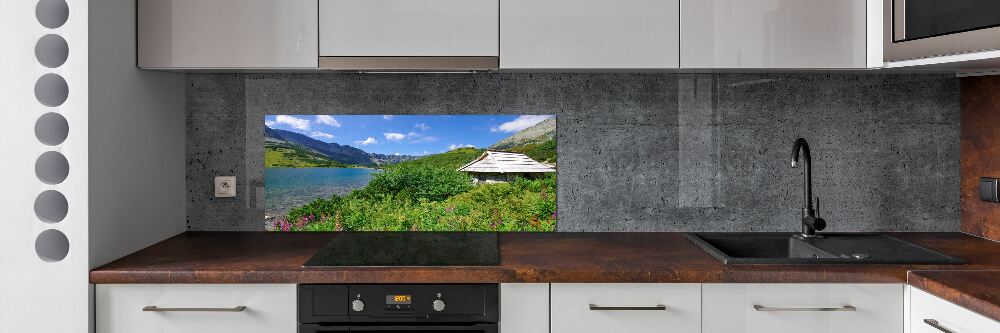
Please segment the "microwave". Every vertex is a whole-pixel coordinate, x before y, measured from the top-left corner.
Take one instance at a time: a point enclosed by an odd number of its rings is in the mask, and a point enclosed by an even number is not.
[[[883,8],[884,60],[890,62],[959,54],[1000,49],[1000,0],[884,0]]]

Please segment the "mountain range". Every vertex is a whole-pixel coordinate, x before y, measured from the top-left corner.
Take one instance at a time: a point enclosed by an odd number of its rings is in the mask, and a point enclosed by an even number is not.
[[[556,118],[549,118],[532,126],[522,130],[500,141],[489,147],[489,149],[500,150],[508,150],[515,147],[531,144],[541,144],[547,141],[555,139],[556,129]]]
[[[280,147],[304,150],[306,154],[322,156],[343,164],[363,166],[378,166],[416,159],[419,156],[401,155],[392,155],[369,153],[351,146],[324,142],[299,133],[279,129],[275,129],[265,126],[265,149],[273,149]]]
[[[324,142],[299,133],[265,126],[265,167],[349,167],[354,166],[375,167],[423,158],[425,156],[393,155],[370,153],[352,146]],[[516,133],[492,145],[487,149],[523,153],[538,161],[554,165],[556,157],[555,143],[556,119],[550,118]]]

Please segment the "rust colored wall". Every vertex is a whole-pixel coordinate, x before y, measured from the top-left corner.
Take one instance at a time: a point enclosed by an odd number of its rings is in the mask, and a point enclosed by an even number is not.
[[[984,176],[1000,178],[1000,76],[985,76],[961,78],[961,164],[960,168],[961,188],[961,231],[1000,241],[1000,203],[983,202],[979,199],[978,186],[979,178]]]

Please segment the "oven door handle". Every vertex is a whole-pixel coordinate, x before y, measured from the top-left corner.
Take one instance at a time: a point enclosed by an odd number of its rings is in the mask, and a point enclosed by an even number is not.
[[[496,324],[490,324],[480,323],[482,324],[464,325],[429,325],[415,324],[411,326],[350,326],[350,332],[410,332],[433,331],[461,331],[472,332],[497,333],[497,328]]]
[[[312,324],[301,324],[298,332],[303,333],[351,332],[416,332],[439,331],[457,331],[489,333],[498,333],[497,324],[479,323],[481,324],[463,325],[441,325],[411,324],[411,326],[402,326],[398,325],[390,326],[377,325],[365,326],[354,325],[334,326],[328,326]]]

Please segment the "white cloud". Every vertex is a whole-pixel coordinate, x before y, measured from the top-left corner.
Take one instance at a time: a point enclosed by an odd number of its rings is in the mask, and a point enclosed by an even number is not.
[[[277,124],[276,123],[275,121],[271,121],[265,120],[265,125],[268,127],[272,127]]]
[[[431,128],[431,127],[423,123],[418,123],[413,126],[423,131],[425,131]]]
[[[545,120],[554,117],[550,115],[522,115],[511,121],[502,124],[489,130],[492,132],[509,132],[507,133],[517,132],[535,125]]]
[[[405,134],[401,133],[387,132],[382,134],[386,140],[390,141],[399,142],[407,141],[410,143],[433,142],[437,141],[439,138],[432,136],[426,136],[422,134],[410,131],[410,132]]]
[[[334,127],[341,127],[341,125],[334,117],[327,115],[317,115],[315,120],[314,121],[319,124],[323,124]]]
[[[398,153],[394,153],[394,156],[400,156],[401,154],[397,152]]]
[[[369,137],[365,140],[359,141],[355,141],[356,144],[363,145],[376,144],[377,142],[377,140],[372,137]]]
[[[396,116],[392,115],[383,115],[382,118],[386,120],[391,120]]]
[[[280,125],[282,124],[300,130],[310,130],[310,121],[305,119],[295,117],[287,115],[278,115],[275,117],[275,121],[271,122],[271,125]]]
[[[384,136],[386,140],[399,142],[400,141],[404,140],[407,136],[406,134],[398,133],[383,133]]]
[[[318,131],[314,131],[308,136],[315,138],[322,139],[331,140],[335,138],[336,137],[328,133]]]
[[[418,134],[414,133],[413,135],[407,137],[411,140],[410,143],[435,142],[438,141],[438,138],[433,136],[425,136]]]
[[[454,150],[460,148],[475,148],[475,146],[470,144],[452,144],[448,146],[448,150]]]

